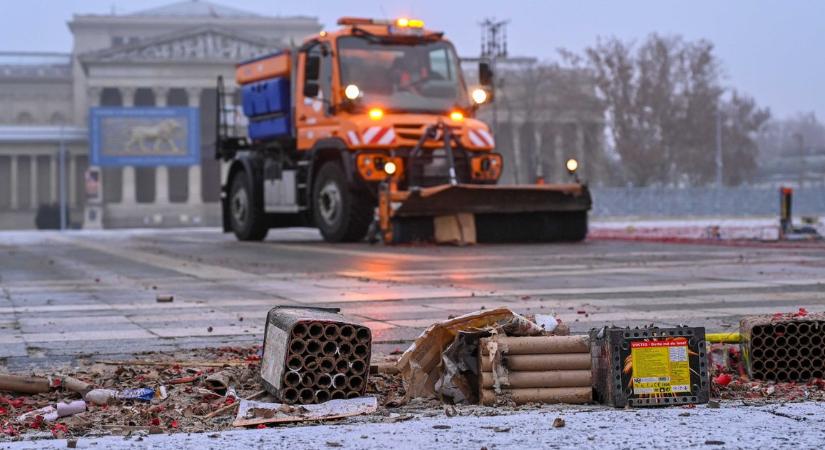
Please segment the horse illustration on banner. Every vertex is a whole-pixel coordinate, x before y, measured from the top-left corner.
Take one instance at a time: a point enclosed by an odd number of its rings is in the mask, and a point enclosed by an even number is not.
[[[180,153],[181,151],[175,142],[175,139],[182,128],[179,122],[174,119],[167,119],[151,126],[135,126],[131,128],[129,139],[125,146],[126,151],[131,150],[136,144],[141,152],[147,152],[146,141],[154,141],[153,148],[154,152],[159,152],[164,143],[173,153]]]

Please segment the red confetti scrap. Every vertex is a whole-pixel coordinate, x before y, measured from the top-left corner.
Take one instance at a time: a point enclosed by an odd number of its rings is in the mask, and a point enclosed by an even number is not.
[[[8,410],[2,407],[0,407],[0,415],[4,415],[8,413]]]
[[[728,374],[723,373],[714,378],[714,382],[718,385],[722,386],[726,386],[731,383],[732,379],[732,377]]]
[[[159,426],[160,424],[160,419],[156,417],[152,419],[151,418],[150,425],[156,426]]]
[[[256,427],[259,429],[264,429],[268,427],[264,424],[260,424]]]
[[[799,311],[794,315],[797,317],[804,317],[808,315],[808,313],[806,309],[804,308],[799,308]]]
[[[261,357],[257,355],[249,355],[251,356],[247,356],[246,361],[253,362],[262,360],[261,359]]]
[[[68,427],[64,424],[59,423],[54,425],[51,429],[53,436],[58,437],[59,434],[64,434],[68,433]]]
[[[170,425],[170,427],[177,429],[179,426],[179,424],[177,420],[172,420],[169,425]]]
[[[7,403],[14,408],[21,408],[24,403],[24,399],[22,398],[18,398],[16,399],[11,400]]]
[[[235,402],[235,398],[233,397],[227,397],[225,400],[225,404],[228,405],[234,404]]]
[[[30,428],[35,429],[41,429],[44,423],[44,417],[41,415],[37,415],[30,425]]]

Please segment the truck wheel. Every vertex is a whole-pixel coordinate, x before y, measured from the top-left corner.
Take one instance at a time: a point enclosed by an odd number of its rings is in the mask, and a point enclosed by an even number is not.
[[[254,199],[251,178],[245,171],[239,171],[234,175],[230,186],[228,211],[230,216],[230,225],[237,238],[242,241],[260,241],[264,239],[268,232],[264,213],[259,202]]]
[[[362,240],[367,232],[373,216],[373,205],[368,195],[364,192],[358,192],[350,186],[340,165],[335,162],[326,162],[317,173],[313,187],[313,208],[314,222],[327,242],[353,242]]]

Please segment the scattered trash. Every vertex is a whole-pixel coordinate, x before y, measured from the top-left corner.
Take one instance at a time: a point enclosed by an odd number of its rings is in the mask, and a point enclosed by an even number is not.
[[[66,390],[80,394],[83,396],[92,389],[92,385],[86,382],[73,377],[67,376],[63,376],[61,379],[61,386]]]
[[[155,389],[149,388],[140,388],[136,389],[125,389],[120,391],[109,389],[94,389],[88,392],[85,396],[86,400],[96,405],[107,405],[117,401],[133,400],[144,401],[150,401],[154,397],[156,393]]]
[[[46,393],[50,391],[52,383],[48,378],[42,377],[31,377],[11,375],[0,375],[0,391],[5,391],[26,394],[33,394]]]
[[[174,301],[174,296],[167,294],[157,294],[156,297],[156,302],[161,303],[170,303]]]
[[[540,326],[523,316],[517,314],[505,307],[466,314],[446,321],[436,323],[427,328],[404,353],[398,361],[398,367],[403,379],[406,391],[407,399],[422,397],[429,398],[436,396],[436,383],[444,377],[442,354],[456,339],[460,331],[471,331],[499,329],[506,334],[519,335],[540,335],[545,332]],[[448,374],[453,378],[456,374]]]
[[[565,427],[566,423],[564,419],[560,417],[556,417],[551,425],[555,428],[560,428]]]
[[[27,412],[17,417],[17,422],[22,422],[41,415],[46,422],[51,422],[56,420],[61,417],[64,417],[80,413],[86,411],[86,403],[82,400],[76,400],[78,401],[64,402],[60,402],[53,406],[48,406]]]
[[[825,374],[825,351],[822,346],[825,341],[825,313],[811,314],[801,307],[798,312],[794,313],[744,317],[740,323],[740,331],[742,338],[742,352],[750,378],[757,380],[803,382],[811,379],[823,378]]]
[[[481,368],[481,404],[488,405],[511,401],[517,404],[540,402],[545,403],[587,403],[592,401],[592,382],[590,348],[588,336],[550,336],[512,337],[495,335],[481,340],[480,364]]]
[[[632,406],[639,407],[706,403],[710,396],[705,328],[683,326],[672,328],[658,328],[654,327],[634,328],[607,327],[591,331],[593,363],[594,390],[596,401],[616,407]]]
[[[74,438],[68,438],[67,441],[67,448],[75,448],[77,447],[78,439]]]
[[[554,332],[558,326],[560,322],[555,316],[546,314],[535,314],[535,323],[542,328],[545,332],[550,333]]]
[[[263,424],[297,422],[338,419],[353,416],[372,413],[377,410],[377,399],[373,397],[361,397],[349,399],[332,400],[319,404],[297,405],[290,405],[279,403],[269,403],[246,400],[241,400],[236,418],[232,425],[243,427]]]
[[[226,395],[228,389],[232,383],[236,369],[225,369],[225,370],[211,374],[204,381],[205,386],[209,389],[221,395]]]
[[[363,396],[365,392],[369,375],[371,347],[371,329],[357,323],[345,321],[336,309],[283,307],[275,307],[270,310],[267,316],[261,368],[261,377],[264,387],[281,401],[288,404],[310,404]]]
[[[725,373],[719,375],[713,379],[714,383],[720,386],[726,386],[731,383],[732,379],[732,378],[729,374]]]

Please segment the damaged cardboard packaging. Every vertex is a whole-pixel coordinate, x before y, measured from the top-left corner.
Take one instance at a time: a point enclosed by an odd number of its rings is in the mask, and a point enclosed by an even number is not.
[[[568,333],[568,329],[551,316],[529,318],[515,313],[507,308],[497,308],[468,314],[430,326],[401,357],[398,364],[408,398],[421,397],[437,397],[448,403],[476,403],[493,404],[500,395],[518,403],[541,401],[552,402],[582,403],[590,401],[592,392],[589,370],[589,350],[586,336],[557,336]],[[516,386],[492,373],[502,375],[511,369],[518,372],[513,380]],[[501,343],[491,359],[487,347],[492,343]],[[517,354],[509,368],[502,362]],[[543,356],[563,355],[549,361]],[[494,388],[496,378],[499,382],[498,394]]]

